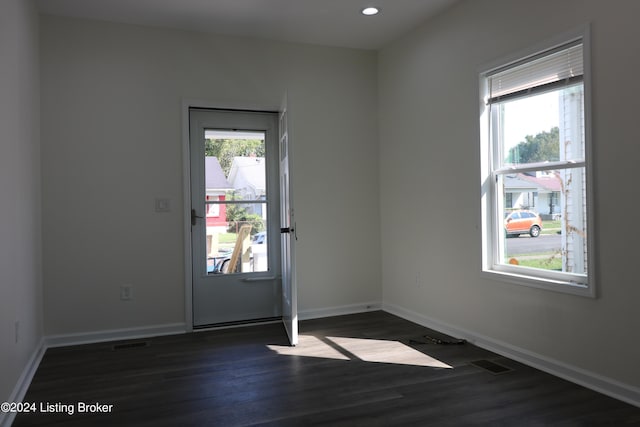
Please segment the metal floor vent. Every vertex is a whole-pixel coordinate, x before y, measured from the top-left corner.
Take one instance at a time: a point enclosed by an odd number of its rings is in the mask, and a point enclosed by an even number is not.
[[[495,375],[501,374],[512,371],[513,369],[488,360],[478,360],[470,362],[472,366],[473,365],[482,369],[486,370]]]
[[[147,347],[151,344],[147,341],[137,341],[139,342],[134,342],[117,344],[113,345],[112,349],[115,351],[116,350],[130,349],[135,348]]]

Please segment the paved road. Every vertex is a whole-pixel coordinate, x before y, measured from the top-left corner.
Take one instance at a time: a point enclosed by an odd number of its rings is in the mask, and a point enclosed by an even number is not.
[[[519,237],[506,239],[508,257],[509,256],[532,254],[537,254],[555,251],[559,251],[561,248],[561,236],[556,234],[557,235],[541,235],[535,239],[527,235],[523,235]]]

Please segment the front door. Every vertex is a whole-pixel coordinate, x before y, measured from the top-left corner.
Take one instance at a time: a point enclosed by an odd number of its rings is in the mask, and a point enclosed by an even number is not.
[[[189,109],[191,186],[191,215],[193,322],[194,328],[274,319],[282,317],[281,260],[280,255],[278,117],[278,113]]]

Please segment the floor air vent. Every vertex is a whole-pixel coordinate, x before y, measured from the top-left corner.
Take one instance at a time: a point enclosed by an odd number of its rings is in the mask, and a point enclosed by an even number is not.
[[[119,344],[113,345],[112,349],[115,351],[116,350],[132,349],[135,348],[148,347],[150,342],[146,341],[140,341],[138,342],[123,343]]]
[[[491,361],[489,360],[478,360],[476,361],[472,361],[471,364],[482,369],[486,370],[495,375],[501,374],[512,371],[512,369]]]

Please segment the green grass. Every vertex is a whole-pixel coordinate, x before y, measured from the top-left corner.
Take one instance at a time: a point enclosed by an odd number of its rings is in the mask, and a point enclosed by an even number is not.
[[[235,233],[222,233],[220,234],[219,235],[219,243],[223,244],[226,243],[235,243],[237,239],[237,234]]]
[[[553,270],[562,271],[562,261],[560,257],[546,258],[523,259],[521,260],[517,258],[520,266],[530,267],[535,268],[547,270]]]
[[[552,221],[550,220],[548,221],[543,221],[541,234],[557,234],[561,229],[561,222],[560,220],[556,220]]]

